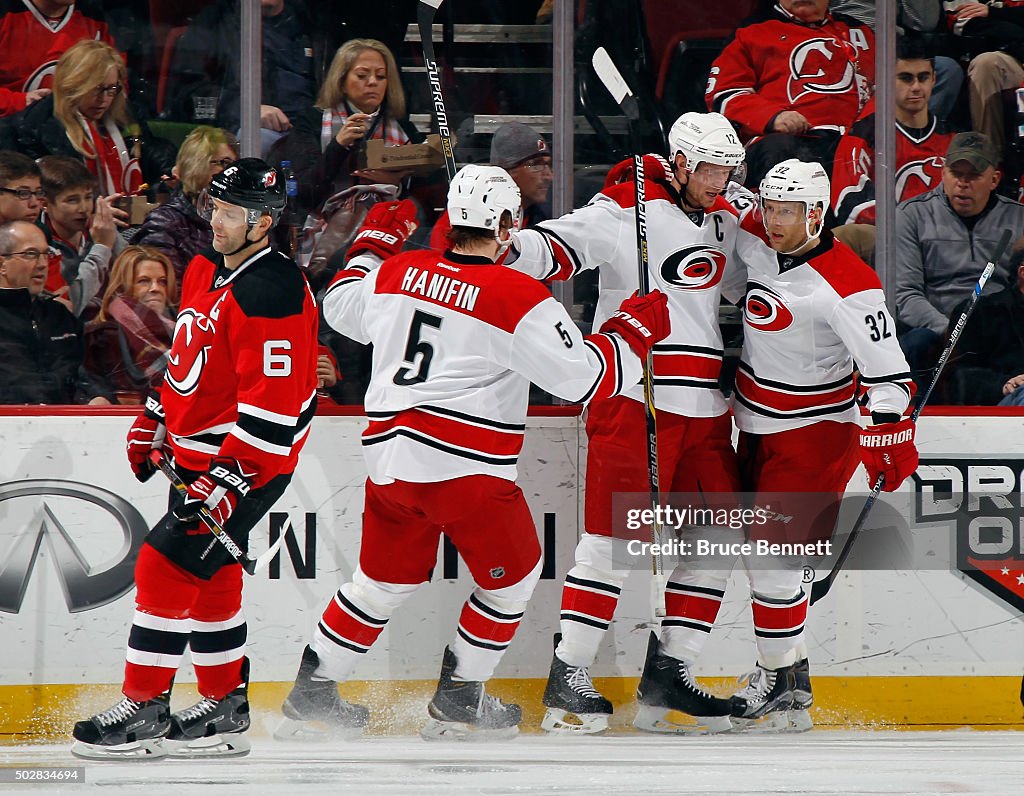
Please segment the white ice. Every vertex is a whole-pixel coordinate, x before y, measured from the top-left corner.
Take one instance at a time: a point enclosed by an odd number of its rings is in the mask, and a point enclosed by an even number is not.
[[[85,763],[70,756],[67,746],[0,746],[0,766],[85,766],[85,784],[58,787],[39,784],[0,785],[0,791],[76,794],[103,788],[105,794],[190,796],[209,793],[245,796],[312,794],[392,795],[397,794],[578,794],[582,796],[613,794],[773,794],[856,795],[863,794],[983,794],[987,796],[1020,796],[1024,791],[1024,732],[955,730],[936,732],[855,731],[816,730],[803,735],[766,736],[667,737],[639,735],[564,739],[530,734],[505,743],[429,743],[410,737],[388,737],[333,744],[290,744],[254,736],[250,756],[233,760],[118,763]]]

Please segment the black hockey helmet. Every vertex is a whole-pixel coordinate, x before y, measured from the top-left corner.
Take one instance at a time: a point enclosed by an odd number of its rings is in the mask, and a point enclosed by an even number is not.
[[[246,208],[247,222],[251,225],[256,223],[261,215],[270,215],[276,225],[286,204],[286,195],[284,177],[279,171],[261,159],[255,158],[242,158],[229,166],[211,180],[207,193],[209,199],[214,199]]]

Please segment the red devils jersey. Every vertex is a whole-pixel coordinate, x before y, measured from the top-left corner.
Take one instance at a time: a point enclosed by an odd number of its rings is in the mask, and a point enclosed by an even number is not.
[[[57,60],[66,50],[82,39],[100,40],[114,46],[114,42],[100,12],[88,4],[75,3],[67,7],[59,18],[48,19],[28,0],[0,0],[0,115],[9,115],[25,108],[25,92],[50,87]]]
[[[713,63],[706,91],[707,107],[741,126],[741,133],[750,138],[764,134],[774,117],[782,111],[793,110],[800,112],[813,128],[844,131],[853,124],[874,83],[874,35],[871,29],[846,18],[826,17],[822,24],[811,25],[797,22],[777,7],[769,17],[754,17],[751,24],[737,30],[733,39]]]
[[[189,263],[183,284],[181,304],[161,394],[168,434],[176,461],[188,470],[205,471],[214,455],[236,458],[254,486],[261,486],[279,474],[292,472],[307,434],[315,405],[318,316],[315,301],[299,268],[285,256],[266,247],[232,271],[224,267],[223,256],[210,251],[199,254]]]
[[[854,369],[859,371],[861,389],[865,390],[869,411],[903,413],[911,396],[911,379],[908,366],[897,341],[895,324],[885,305],[885,298],[877,275],[848,248],[826,231],[815,248],[799,257],[777,253],[764,244],[751,244],[743,254],[749,270],[744,309],[744,343],[733,395],[733,414],[740,430],[757,434],[768,434],[803,427],[821,420],[859,423]],[[752,229],[762,224],[759,211],[752,212],[743,223]]]
[[[576,404],[611,397],[636,384],[642,375],[640,360],[617,334],[594,334],[584,338],[562,306],[536,280],[484,258],[417,250],[392,257],[370,273],[357,265],[371,258],[354,258],[329,286],[323,301],[324,318],[335,330],[361,343],[373,343],[372,375],[364,403],[370,422],[362,439],[370,480],[381,485],[392,481],[437,482],[479,473],[514,481],[518,456],[523,443],[530,382]]]
[[[736,210],[720,196],[707,213],[686,214],[680,207],[677,194],[667,184],[647,180],[646,185],[646,213],[650,286],[666,293],[672,329],[667,337],[652,348],[656,408],[688,417],[716,417],[729,411],[718,382],[723,360],[723,343],[718,323],[718,311],[722,295],[734,302],[742,298],[745,273],[734,253],[741,232]],[[635,183],[631,181],[602,190],[586,206],[516,234],[507,264],[538,279],[565,279],[582,270],[599,269],[600,291],[593,324],[597,329],[639,286],[635,217]],[[643,389],[638,387],[625,393],[631,399],[643,401]]]
[[[856,123],[849,133],[842,137],[837,148],[831,185],[831,201],[838,224],[857,223],[875,224],[874,153],[875,145],[874,126],[876,116],[872,113]],[[924,129],[907,128],[896,121],[896,176],[895,185],[897,201],[904,201],[940,185],[944,157],[953,135],[932,115]]]

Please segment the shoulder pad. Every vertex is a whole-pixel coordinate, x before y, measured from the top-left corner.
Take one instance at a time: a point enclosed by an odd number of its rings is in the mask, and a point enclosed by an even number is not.
[[[248,317],[282,318],[302,313],[308,291],[305,277],[294,262],[279,252],[272,252],[256,261],[235,280],[232,292],[235,301]]]

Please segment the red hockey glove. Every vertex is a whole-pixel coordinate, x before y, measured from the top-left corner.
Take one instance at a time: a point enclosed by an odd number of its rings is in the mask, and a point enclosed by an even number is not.
[[[623,301],[619,308],[601,327],[599,331],[603,333],[613,332],[621,335],[640,358],[645,359],[652,346],[666,337],[670,330],[670,325],[666,295],[659,290],[655,290],[643,297],[635,295]]]
[[[361,253],[373,253],[385,259],[398,253],[406,241],[416,229],[418,225],[415,203],[410,199],[399,201],[381,202],[372,206],[347,252],[346,261]]]
[[[189,485],[184,501],[172,511],[174,515],[181,522],[194,522],[199,515],[201,505],[205,504],[222,528],[227,523],[238,504],[250,491],[250,480],[242,471],[240,464],[236,459],[225,457],[217,457],[212,460],[209,471]],[[205,526],[200,526],[200,530],[205,530]]]
[[[643,161],[645,179],[655,181],[670,181],[673,175],[673,171],[669,163],[663,156],[655,154],[644,154]],[[615,185],[634,180],[634,159],[630,157],[615,165],[609,172],[604,183],[604,189]]]
[[[914,422],[907,418],[894,423],[886,423],[870,426],[862,431],[860,437],[862,461],[867,471],[869,483],[873,486],[879,475],[884,475],[885,479],[883,490],[889,492],[896,490],[908,476],[915,472],[918,466],[919,456],[914,440],[915,430]]]
[[[156,468],[149,459],[150,451],[162,449],[166,436],[166,428],[164,424],[164,411],[157,392],[151,391],[147,396],[144,412],[135,421],[128,433],[126,441],[127,458],[135,477],[141,482],[146,482],[153,474]]]

